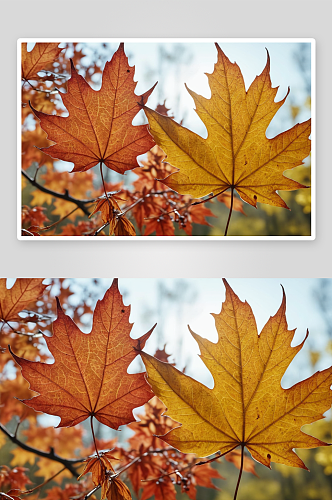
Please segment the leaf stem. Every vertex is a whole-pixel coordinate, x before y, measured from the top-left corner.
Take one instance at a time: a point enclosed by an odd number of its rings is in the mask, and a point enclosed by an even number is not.
[[[234,499],[232,500],[236,500],[239,487],[242,475],[244,462],[244,444],[241,444],[241,461],[240,470],[236,487],[234,497]]]
[[[104,192],[109,205],[110,211],[111,212],[113,213],[113,206],[108,196],[104,179],[102,167],[103,163],[101,161],[100,163],[100,170],[103,186]]]
[[[97,446],[95,436],[93,425],[93,416],[91,416],[90,421],[92,434],[95,448],[96,453],[100,461],[100,457]]]
[[[234,187],[232,187],[231,190],[231,204],[228,218],[225,231],[224,236],[227,236],[228,229],[232,213],[233,208],[234,194]]]

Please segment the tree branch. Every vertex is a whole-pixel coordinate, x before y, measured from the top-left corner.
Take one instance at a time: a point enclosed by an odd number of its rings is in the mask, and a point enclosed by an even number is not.
[[[34,186],[41,191],[54,197],[62,199],[75,204],[83,211],[85,215],[89,216],[90,212],[85,205],[91,203],[95,202],[95,199],[87,200],[80,200],[71,196],[67,192],[63,193],[60,193],[47,188],[42,185],[34,179],[33,179],[22,169],[22,175]]]
[[[21,448],[25,450],[34,454],[50,460],[55,461],[62,464],[65,468],[69,470],[73,476],[77,478],[79,475],[74,465],[82,462],[82,459],[66,459],[56,454],[52,448],[49,452],[45,452],[36,448],[32,447],[21,441],[13,434],[10,433],[7,428],[0,423],[0,429],[10,440]]]

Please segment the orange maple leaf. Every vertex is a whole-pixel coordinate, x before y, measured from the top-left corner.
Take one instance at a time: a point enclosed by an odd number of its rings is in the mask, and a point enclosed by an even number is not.
[[[145,226],[144,236],[147,236],[151,234],[155,231],[157,236],[174,236],[175,232],[173,222],[168,214],[160,214],[160,215],[152,218],[146,222],[146,228]],[[156,201],[154,205],[157,205]]]
[[[79,479],[90,472],[92,473],[92,480],[95,486],[101,485],[101,499],[105,499],[109,486],[109,480],[107,476],[107,472],[115,473],[112,465],[111,460],[118,460],[109,452],[104,452],[106,453],[101,453],[97,456],[87,459],[85,467],[82,473],[78,478]]]
[[[210,389],[171,366],[142,352],[142,357],[148,372],[148,380],[156,394],[168,408],[167,414],[182,425],[161,438],[184,453],[195,453],[200,456],[207,456],[219,451],[224,454],[240,446],[243,453],[246,446],[254,459],[268,467],[274,462],[306,469],[305,465],[292,448],[314,448],[328,444],[301,431],[301,426],[323,418],[323,413],[331,407],[332,397],[332,367],[319,372],[287,389],[282,388],[280,381],[291,361],[303,346],[304,341],[296,347],[291,346],[295,330],[289,331],[285,315],[286,301],[284,293],[281,306],[275,315],[269,319],[259,336],[250,304],[241,302],[225,280],[226,298],[220,314],[213,314],[219,338],[216,344],[190,331],[200,347],[202,360],[214,377],[214,388]]]
[[[130,334],[132,326],[129,322],[130,306],[124,306],[116,278],[102,300],[98,301],[94,313],[92,331],[85,335],[64,312],[58,301],[58,316],[53,325],[53,337],[45,337],[48,347],[54,358],[53,364],[29,361],[12,354],[17,363],[21,366],[23,375],[30,383],[30,388],[41,395],[22,402],[36,410],[61,417],[61,421],[58,427],[74,426],[89,417],[94,417],[100,422],[115,429],[134,420],[132,410],[149,400],[152,394],[143,373],[128,374],[126,369],[144,346],[154,327],[140,339],[131,339]]]
[[[45,278],[17,278],[12,288],[7,289],[6,284],[6,278],[0,278],[0,321],[11,322],[20,321],[21,319],[18,315],[18,313],[25,309],[40,296],[48,285],[43,285],[42,282]]]
[[[31,52],[27,52],[27,43],[22,43],[22,54],[21,58],[22,72],[22,79],[27,80],[38,78],[38,72],[45,68],[48,64],[53,62],[59,55],[63,49],[58,47],[59,43],[36,43]]]
[[[75,163],[73,172],[80,172],[88,170],[98,164],[104,163],[107,167],[121,174],[138,166],[136,157],[146,152],[155,144],[148,130],[147,125],[133,126],[132,120],[146,102],[156,84],[143,95],[137,96],[134,92],[136,85],[133,79],[135,67],[129,66],[124,50],[124,45],[122,42],[110,61],[106,63],[103,74],[102,85],[100,91],[94,91],[77,72],[72,62],[71,69],[71,77],[67,85],[68,93],[61,93],[63,102],[69,113],[68,117],[48,115],[32,108],[43,130],[47,132],[49,140],[53,141],[57,144],[40,149],[53,158]]]
[[[16,467],[12,469],[5,465],[1,465],[0,470],[0,487],[7,486],[9,485],[12,489],[17,489],[19,490],[24,489],[27,484],[32,484],[30,480],[25,473],[28,469],[23,467]]]
[[[125,484],[125,483],[118,478],[114,478],[110,483],[109,481],[107,492],[107,499],[110,500],[132,500],[132,497],[129,489]]]
[[[142,495],[141,500],[146,500],[154,496],[155,500],[176,500],[176,491],[173,483],[170,478],[166,476],[162,481],[151,482],[145,483],[144,490]]]
[[[134,227],[132,223],[123,215],[119,217],[118,217],[114,230],[114,234],[117,236],[136,236],[136,232]]]

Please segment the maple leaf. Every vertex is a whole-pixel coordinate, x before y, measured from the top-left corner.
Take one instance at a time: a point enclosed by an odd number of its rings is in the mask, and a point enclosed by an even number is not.
[[[196,198],[201,198],[211,193],[218,194],[230,189],[237,192],[243,200],[254,207],[258,202],[287,208],[286,204],[276,192],[278,190],[294,190],[305,186],[284,176],[282,172],[302,164],[302,160],[308,156],[310,151],[310,120],[299,124],[271,139],[266,138],[266,129],[279,108],[284,104],[287,96],[279,102],[274,101],[278,88],[272,88],[270,77],[270,56],[262,73],[256,77],[247,92],[239,66],[230,62],[217,43],[218,58],[213,74],[207,74],[211,91],[211,98],[207,99],[186,88],[195,101],[196,111],[206,126],[208,133],[207,140],[178,124],[169,117],[163,116],[144,106],[150,125],[150,131],[156,142],[167,153],[167,161],[180,170],[163,180],[164,184],[181,194],[189,194]]]
[[[117,213],[122,212],[116,200],[121,200],[121,198],[115,194],[113,195],[107,195],[107,198],[103,198],[98,200],[94,208],[89,217],[89,218],[96,213],[100,211],[101,213],[102,219],[104,223],[109,223],[109,230],[111,235],[113,233],[117,223],[116,216]],[[115,212],[117,209],[119,212]]]
[[[109,484],[107,494],[107,499],[110,500],[132,500],[132,497],[129,489],[125,484],[125,483],[118,478],[114,478]]]
[[[109,452],[105,453],[99,453],[99,456],[93,457],[88,459],[84,469],[82,473],[78,478],[79,479],[83,476],[90,472],[92,473],[92,480],[95,486],[101,485],[101,499],[103,500],[106,496],[107,492],[109,488],[109,480],[106,475],[108,471],[115,473],[112,465],[111,460],[115,460],[115,457]]]
[[[123,215],[122,216],[118,218],[114,229],[114,234],[117,236],[136,236],[136,232],[134,227],[132,223]]]
[[[5,465],[0,465],[0,487],[7,485],[10,485],[11,488],[20,490],[24,488],[28,484],[32,484],[28,477],[27,477],[25,473],[28,469],[21,467],[16,467],[12,469]]]
[[[323,413],[331,407],[332,395],[330,388],[332,381],[332,367],[317,373],[286,390],[281,387],[280,381],[293,358],[302,348],[304,341],[296,347],[290,347],[295,330],[288,330],[285,313],[286,301],[284,292],[282,303],[276,314],[268,320],[260,335],[258,335],[255,319],[249,304],[241,302],[225,280],[226,298],[220,314],[213,314],[219,338],[216,344],[190,331],[200,347],[201,358],[214,377],[214,388],[210,389],[171,366],[142,352],[142,357],[148,373],[148,380],[156,394],[168,408],[167,414],[182,425],[161,438],[171,445],[185,453],[195,453],[200,456],[207,456],[219,451],[224,454],[234,449],[239,445],[248,449],[254,459],[269,467],[272,461],[296,467],[307,468],[292,448],[312,448],[328,444],[301,431],[301,426],[323,418]]]
[[[238,450],[233,450],[225,455],[225,459],[229,462],[233,464],[237,469],[241,469],[241,459],[242,461],[241,452]],[[258,477],[258,476],[255,470],[255,462],[248,457],[249,456],[244,456],[243,461],[243,470],[247,472],[249,472]]]
[[[163,349],[157,349],[154,355],[154,357],[155,357],[161,361],[165,362],[169,362],[168,358],[169,358],[172,356],[166,352],[166,345],[165,343]]]
[[[42,226],[43,222],[45,222],[50,221],[44,213],[46,209],[43,207],[38,206],[36,207],[30,208],[27,206],[23,206],[22,209],[22,224],[25,224],[30,223],[34,226],[38,226],[38,227]]]
[[[165,476],[167,477],[157,480],[159,481],[145,483],[144,490],[142,495],[141,500],[146,500],[154,496],[155,500],[176,500],[176,491],[174,485],[169,477]]]
[[[1,423],[6,424],[12,419],[14,415],[31,419],[36,418],[36,414],[33,409],[28,409],[16,398],[28,398],[33,395],[28,387],[27,381],[18,373],[14,379],[1,380],[0,389],[0,403],[1,407],[0,418]],[[12,396],[15,394],[16,397]]]
[[[47,132],[49,140],[53,141],[57,144],[40,149],[51,157],[75,163],[72,172],[80,172],[88,170],[100,163],[121,174],[138,166],[136,157],[148,151],[155,144],[148,131],[147,125],[132,126],[132,120],[146,102],[156,84],[149,90],[138,97],[134,92],[136,85],[133,79],[135,67],[129,66],[124,50],[123,42],[113,56],[111,61],[106,63],[102,79],[102,88],[98,91],[93,90],[85,80],[77,72],[72,62],[71,77],[67,84],[67,93],[61,93],[62,100],[69,113],[68,117],[49,115],[32,108],[33,112],[40,121],[41,128]]]
[[[196,467],[188,473],[187,481],[181,481],[181,491],[187,494],[191,500],[196,500],[196,487],[199,486],[219,490],[212,482],[212,478],[220,479],[224,479],[215,468],[214,470],[209,463],[206,463]]]
[[[217,217],[211,211],[210,209],[205,206],[205,204],[200,204],[198,205],[190,205],[187,210],[187,217],[183,224],[183,228],[187,235],[192,235],[192,223],[210,226],[211,228],[211,224],[206,220],[206,217]],[[184,201],[187,201],[188,196],[184,196]]]
[[[157,217],[155,217],[147,221],[144,233],[144,236],[148,236],[155,231],[157,236],[174,236],[174,232],[175,234],[173,223],[169,215],[165,214],[165,215],[162,214]]]
[[[75,498],[82,498],[84,495],[85,488],[83,484],[67,484],[63,487],[56,486],[52,488],[47,491],[47,495],[44,500],[71,500]]]
[[[41,168],[44,165],[52,167],[53,161],[50,157],[45,155],[39,148],[41,148],[48,145],[48,142],[45,136],[45,132],[41,128],[38,124],[34,130],[22,130],[22,169],[26,170],[31,167],[35,161]]]
[[[81,236],[93,234],[98,227],[95,223],[95,221],[79,221],[76,227],[74,224],[68,224],[62,227],[62,230],[60,234],[66,236]]]
[[[57,320],[53,323],[53,337],[44,337],[48,347],[54,358],[53,364],[29,361],[12,354],[17,363],[21,366],[23,375],[30,383],[30,388],[41,395],[24,401],[27,406],[61,418],[60,427],[73,426],[93,416],[100,422],[115,429],[134,420],[132,410],[141,405],[151,398],[151,391],[142,373],[128,374],[126,369],[144,346],[154,327],[147,333],[138,339],[131,339],[130,334],[132,326],[129,322],[130,306],[124,306],[116,278],[102,300],[98,301],[94,313],[92,331],[85,335],[75,324],[71,318],[64,314],[58,300]]]
[[[29,53],[27,50],[27,43],[22,43],[22,54],[21,58],[22,70],[22,79],[26,80],[30,80],[38,77],[38,72],[45,68],[48,64],[53,62],[59,55],[63,49],[58,47],[58,43],[36,43],[32,50]]]
[[[225,204],[227,208],[230,208],[232,203],[232,198],[231,193],[227,192],[225,192],[217,196],[217,200]],[[240,212],[244,215],[246,215],[243,209],[243,204],[241,200],[237,198],[233,197],[233,203],[232,210]]]
[[[23,309],[27,308],[29,304],[37,300],[37,299],[43,292],[47,286],[42,284],[43,278],[17,278],[12,288],[8,289],[6,287],[6,278],[0,278],[0,320],[7,322],[16,321],[21,321],[21,319],[18,315]]]

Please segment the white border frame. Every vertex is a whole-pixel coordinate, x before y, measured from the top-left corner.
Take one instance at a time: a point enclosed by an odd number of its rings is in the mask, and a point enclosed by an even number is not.
[[[275,241],[279,240],[296,241],[302,241],[315,240],[316,236],[316,40],[311,38],[189,38],[71,38],[18,38],[17,43],[17,169],[17,239],[23,241],[90,241],[115,241],[119,240],[140,241],[154,241],[163,240],[190,241],[194,240],[215,241],[246,241],[250,240],[259,241],[265,240]],[[45,43],[50,42],[57,43],[74,42],[81,43],[85,42],[94,43],[104,42],[109,43],[115,42],[134,43],[188,43],[192,42],[207,43],[260,43],[264,42],[273,43],[311,43],[311,118],[312,122],[311,139],[311,232],[311,236],[185,236],[138,236],[134,237],[122,236],[48,236],[38,237],[21,235],[21,211],[22,207],[21,198],[21,76],[21,45],[25,42]]]

